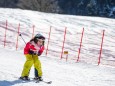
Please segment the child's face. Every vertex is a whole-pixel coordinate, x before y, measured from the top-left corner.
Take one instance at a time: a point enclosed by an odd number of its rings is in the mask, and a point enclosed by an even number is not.
[[[43,41],[45,40],[39,39],[38,40],[37,45],[39,46],[43,45]]]

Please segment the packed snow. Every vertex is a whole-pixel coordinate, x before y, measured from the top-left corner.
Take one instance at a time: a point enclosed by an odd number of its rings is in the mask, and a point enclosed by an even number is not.
[[[34,34],[38,33],[42,33],[46,38],[46,42],[45,47],[47,47],[48,36],[50,28],[52,25],[51,37],[50,41],[48,54],[47,56],[45,55],[46,51],[44,51],[43,55],[38,58],[41,60],[43,72],[43,79],[46,81],[52,81],[52,85],[51,83],[50,86],[115,86],[115,49],[114,51],[115,45],[115,29],[115,20],[113,19],[95,17],[77,16],[63,15],[47,13],[43,13],[34,11],[23,10],[17,9],[6,9],[0,8],[0,62],[0,86],[47,86],[47,84],[42,82],[38,83],[36,83],[33,81],[27,82],[23,82],[17,78],[20,77],[23,67],[25,60],[25,58],[23,54],[23,49],[25,45],[25,44],[21,38],[22,37],[18,37],[19,42],[19,46],[17,52],[16,49],[16,45],[18,26],[20,22],[20,32],[27,43],[32,37],[32,30],[33,32],[32,26],[35,25],[35,32]],[[64,50],[67,50],[69,53],[68,57],[68,61],[66,63],[65,57],[67,56],[63,55],[62,61],[60,58],[64,36],[64,31],[67,26],[67,31]],[[103,46],[103,50],[102,54],[101,63],[99,66],[97,65],[102,38],[102,34],[103,30],[105,30],[105,34]],[[83,42],[81,48],[80,61],[76,62],[81,38],[81,34],[84,27],[84,31]],[[6,38],[6,45],[4,49],[4,38],[6,19],[8,22],[8,28]],[[30,77],[33,78],[34,76],[34,71],[33,66],[30,72]]]

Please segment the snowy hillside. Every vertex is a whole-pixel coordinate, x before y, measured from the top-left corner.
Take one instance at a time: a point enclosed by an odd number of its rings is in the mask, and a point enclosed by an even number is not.
[[[18,26],[20,22],[20,32],[23,36],[26,42],[30,40],[32,36],[32,30],[33,32],[32,26],[35,25],[35,32],[34,34],[38,33],[42,33],[46,38],[46,42],[45,46],[47,47],[48,40],[48,35],[50,30],[50,26],[52,26],[51,37],[49,47],[48,55],[46,57],[45,54],[45,50],[44,53],[40,59],[42,63],[43,69],[43,77],[47,82],[47,80],[51,80],[54,82],[50,85],[53,86],[114,86],[115,84],[115,49],[114,51],[115,45],[115,20],[111,19],[95,17],[72,16],[66,15],[50,14],[24,10],[16,9],[2,9],[1,7],[0,12],[0,56],[1,60],[0,65],[0,86],[37,86],[37,84],[33,82],[22,83],[16,78],[20,76],[22,70],[25,59],[24,55],[23,54],[23,48],[25,45],[20,36],[19,39],[19,46],[17,52],[16,49],[16,45]],[[64,50],[67,50],[69,53],[68,58],[68,62],[65,62],[65,59],[60,60],[60,55],[61,53],[64,36],[65,27],[67,27],[67,31]],[[104,39],[102,56],[101,61],[101,65],[97,66],[98,59],[101,45],[102,37],[102,33],[104,29],[105,31],[105,35]],[[84,34],[81,48],[80,59],[79,63],[75,63],[77,59],[78,51],[78,50],[80,46],[81,34],[84,27]],[[4,36],[6,24],[6,19],[8,22],[8,28],[6,38],[6,46],[4,49]],[[38,86],[46,86],[46,84],[41,82]],[[31,71],[30,77],[33,77],[33,68]],[[65,57],[65,55],[62,56]]]
[[[19,80],[16,78],[20,76],[25,59],[23,54],[19,52],[2,48],[0,50],[1,53],[0,54],[1,63],[0,61],[0,86],[115,86],[115,68],[112,68],[100,66],[95,66],[82,63],[71,64],[58,60],[58,61],[45,57],[41,57],[40,59],[42,63],[43,69],[43,79],[47,81],[52,80],[52,84],[50,85],[44,84],[46,83],[39,83],[29,82],[23,83]],[[30,77],[34,77],[33,68],[31,70]]]

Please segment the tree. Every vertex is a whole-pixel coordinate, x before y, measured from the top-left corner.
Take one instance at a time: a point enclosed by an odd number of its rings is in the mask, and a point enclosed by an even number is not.
[[[0,6],[3,7],[8,8],[6,7],[12,8],[16,7],[16,3],[17,4],[19,0],[11,0],[13,1],[9,0],[0,0]]]
[[[57,7],[58,9],[57,2],[56,0],[20,0],[19,4],[18,5],[19,8],[26,9],[35,10],[45,12],[57,12]]]
[[[88,2],[86,9],[87,7],[87,11],[88,15],[95,16],[98,14],[97,1],[95,0],[90,0],[89,4]]]

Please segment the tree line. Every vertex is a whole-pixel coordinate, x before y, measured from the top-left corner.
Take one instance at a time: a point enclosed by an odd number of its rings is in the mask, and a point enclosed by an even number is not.
[[[44,12],[57,13],[62,14],[77,15],[92,16],[98,16],[107,17],[111,17],[115,18],[115,0],[0,0],[0,7],[9,8],[18,8],[32,10]]]

